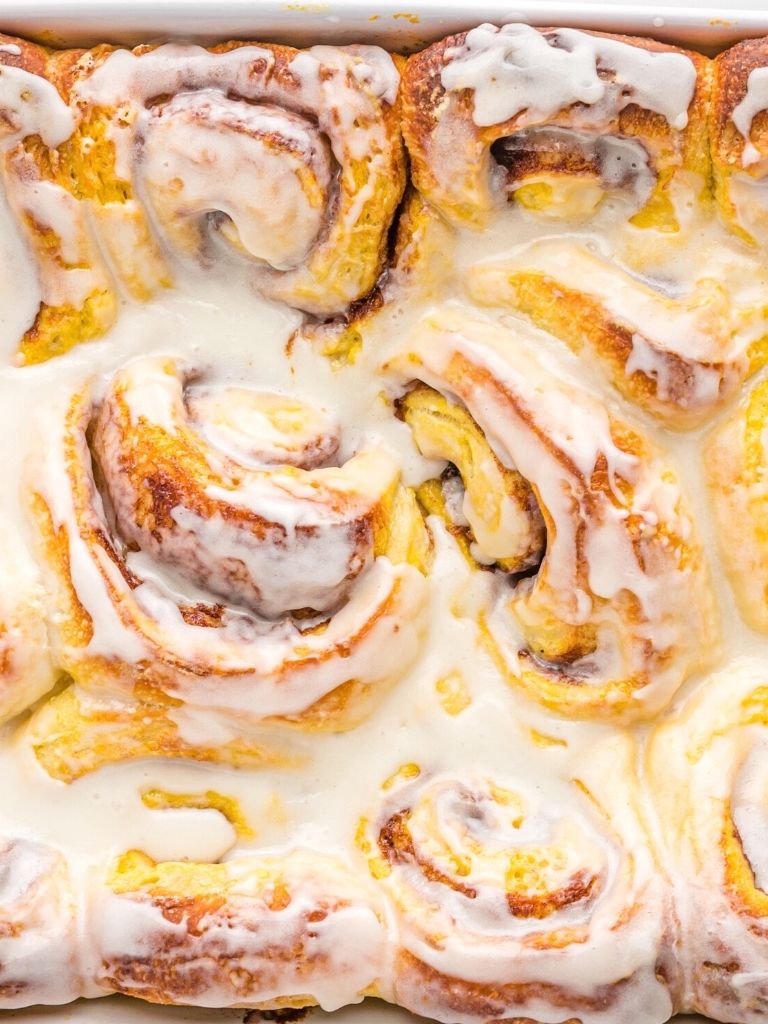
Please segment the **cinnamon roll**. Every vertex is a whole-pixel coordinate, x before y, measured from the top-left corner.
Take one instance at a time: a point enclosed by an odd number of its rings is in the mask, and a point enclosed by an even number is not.
[[[714,64],[710,126],[711,148],[716,200],[724,220],[736,234],[746,241],[763,247],[768,241],[768,204],[764,179],[768,168],[768,41],[764,39],[743,40],[718,56]]]
[[[426,318],[388,369],[419,386],[400,405],[423,455],[446,458],[459,472],[444,479],[440,496],[447,520],[467,530],[468,549],[478,565],[491,569],[488,606],[480,615],[479,627],[496,659],[517,688],[560,714],[617,718],[648,717],[665,704],[683,680],[710,658],[717,633],[703,554],[675,475],[644,437],[589,395],[554,379],[525,351],[516,336],[485,321],[448,311]]]
[[[703,273],[690,293],[681,298],[668,295],[580,245],[555,239],[530,244],[511,259],[476,265],[469,271],[468,292],[478,304],[513,309],[567,344],[574,352],[594,355],[616,388],[627,398],[654,414],[666,425],[680,429],[695,426],[733,395],[745,378],[763,362],[762,343],[767,327],[763,307],[739,308],[723,281]]]
[[[33,743],[47,766],[70,764],[66,774],[77,776],[88,762],[147,754],[211,758],[218,730],[207,736],[205,723],[222,716],[238,727],[220,743],[222,760],[251,762],[264,754],[244,744],[245,729],[263,722],[306,729],[339,730],[356,725],[383,691],[403,674],[418,651],[430,543],[412,491],[399,484],[399,468],[384,447],[367,446],[338,466],[339,435],[329,413],[296,400],[235,388],[216,389],[183,370],[173,358],[138,357],[116,373],[100,396],[96,382],[75,396],[57,424],[49,421],[42,477],[32,483],[32,503],[49,578],[55,659],[79,686],[56,697],[32,724]],[[203,714],[202,729],[179,729],[179,706]],[[115,694],[139,703],[115,704]],[[89,709],[82,709],[84,691],[89,694]]]
[[[75,117],[55,85],[52,57],[42,47],[0,34],[0,167],[6,198],[33,256],[37,274],[38,301],[34,317],[19,343],[18,360],[22,365],[37,363],[68,351],[74,344],[99,336],[112,324],[115,313],[115,294],[87,221],[85,209],[72,178],[72,168],[66,147],[75,129]]]
[[[328,1011],[361,1000],[365,994],[375,992],[386,963],[386,937],[382,903],[366,884],[340,862],[328,856],[301,850],[282,856],[240,858],[223,863],[157,863],[136,850],[122,856],[90,892],[89,935],[97,954],[95,983],[101,992],[121,992],[153,1002],[215,1007],[300,1007],[318,1004]]]
[[[628,743],[617,738],[573,779],[559,786],[449,772],[419,777],[388,790],[376,815],[361,829],[359,842],[373,874],[394,905],[399,931],[394,973],[394,999],[417,1014],[453,1024],[505,1019],[532,1021],[666,1021],[672,1012],[668,903],[664,882],[644,829]]]
[[[0,841],[0,1008],[7,1010],[37,1004],[63,1004],[84,994],[85,983],[81,972],[78,921],[78,900],[65,858],[57,850],[32,840],[4,836]]]
[[[77,118],[78,184],[89,201],[114,267],[130,292],[142,300],[172,279],[171,255],[210,261],[228,256],[252,263],[254,284],[266,295],[315,314],[337,313],[370,291],[382,266],[388,229],[404,188],[404,160],[399,132],[397,63],[384,51],[372,46],[314,47],[300,52],[288,47],[234,42],[208,49],[172,44],[126,51],[104,47],[60,62],[59,77]]]
[[[693,693],[679,714],[658,726],[650,744],[648,777],[660,815],[672,873],[679,879],[677,900],[682,929],[678,959],[685,970],[685,1006],[715,1019],[751,1024],[764,1019],[768,1008],[768,902],[765,859],[766,742],[768,738],[768,691],[764,666],[760,660],[743,659],[726,668]]]
[[[510,198],[535,211],[556,216],[589,216],[606,193],[618,190],[633,196],[635,226],[677,231],[676,192],[695,197],[704,191],[708,173],[707,116],[710,70],[707,58],[651,40],[566,29],[537,29],[524,24],[484,25],[442,40],[410,58],[404,76],[404,132],[417,188],[453,222],[481,228],[498,199]]]

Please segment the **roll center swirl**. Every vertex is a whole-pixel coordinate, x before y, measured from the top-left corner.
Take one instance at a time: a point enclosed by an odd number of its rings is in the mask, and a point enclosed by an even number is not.
[[[213,447],[191,420],[185,406],[183,376],[174,360],[151,358],[136,360],[117,374],[96,415],[91,444],[123,539],[221,597],[272,619],[293,611],[325,612],[335,609],[347,594],[350,584],[373,560],[377,521],[385,495],[396,485],[398,474],[394,461],[381,450],[369,448],[352,457],[344,466],[308,470],[288,465],[259,470]],[[205,411],[205,402],[196,396],[197,415]],[[234,398],[244,401],[242,389]],[[277,431],[273,417],[270,433]]]

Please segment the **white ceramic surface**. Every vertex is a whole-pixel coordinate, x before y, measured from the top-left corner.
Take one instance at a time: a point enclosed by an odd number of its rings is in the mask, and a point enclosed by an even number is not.
[[[131,42],[159,37],[175,36],[202,41],[226,37],[246,37],[299,44],[304,40],[339,42],[366,40],[399,49],[412,48],[483,21],[525,20],[535,24],[569,25],[644,33],[713,50],[745,36],[768,34],[768,5],[762,0],[740,0],[734,9],[712,0],[700,4],[693,0],[646,5],[633,0],[615,0],[611,3],[583,0],[491,0],[469,3],[465,0],[217,0],[49,0],[0,0],[0,25],[13,33],[39,36],[50,42],[93,43],[97,41]]]
[[[557,2],[545,0],[493,0],[469,3],[465,0],[318,0],[129,0],[0,0],[0,30],[55,44],[132,43],[149,39],[174,37],[203,42],[238,37],[290,43],[367,41],[398,50],[416,48],[450,33],[487,21],[523,20],[534,24],[569,25],[648,34],[712,52],[743,37],[768,34],[768,4],[763,0],[742,0],[737,8],[729,10],[722,4],[683,0],[674,4],[643,5],[632,0]],[[119,996],[69,1005],[0,1013],[1,1021],[17,1021],[21,1024],[186,1024],[241,1024],[245,1011],[214,1011],[166,1007],[150,1007]],[[374,1000],[330,1014],[315,1011],[307,1018],[308,1024],[420,1024],[418,1019],[404,1011]],[[707,1024],[702,1017],[678,1017],[674,1024]]]

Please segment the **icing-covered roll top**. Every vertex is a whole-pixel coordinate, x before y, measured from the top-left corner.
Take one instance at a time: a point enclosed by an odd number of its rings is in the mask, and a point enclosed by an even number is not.
[[[172,358],[140,357],[115,374],[102,394],[95,384],[74,397],[61,421],[47,423],[43,475],[29,483],[50,590],[55,659],[82,688],[56,696],[32,722],[33,745],[53,774],[72,778],[108,759],[154,754],[242,762],[263,760],[263,748],[241,743],[246,723],[278,722],[314,729],[348,728],[363,717],[375,696],[402,675],[417,652],[431,543],[413,492],[401,485],[393,458],[378,446],[364,447],[338,466],[339,428],[330,412],[297,399],[188,379]],[[202,713],[199,725],[184,731],[171,708],[183,703]],[[211,726],[217,715],[229,716],[229,728]],[[124,704],[108,699],[116,687]]]
[[[768,42],[765,38],[742,41],[718,56],[714,62],[710,133],[716,197],[724,219],[738,235],[747,241],[763,246],[768,244],[768,189],[764,181],[768,168]]]
[[[0,34],[0,107],[3,113],[0,131],[0,146],[3,151],[8,151],[31,136],[38,136],[45,145],[56,147],[66,140],[74,129],[74,120],[55,87],[46,77],[48,55],[44,49],[33,44]]]
[[[99,959],[95,981],[101,992],[121,992],[153,1002],[212,1007],[243,1007],[282,1008],[318,1005],[330,1011],[375,993],[386,964],[386,933],[381,902],[374,891],[336,859],[307,851],[297,851],[285,856],[240,858],[223,863],[156,863],[137,851],[123,855],[91,892],[90,939]]]
[[[413,164],[414,181],[421,192],[454,222],[482,227],[496,203],[510,197],[529,208],[551,216],[589,216],[607,192],[629,193],[634,207],[633,224],[665,231],[678,230],[674,193],[681,187],[687,196],[704,191],[708,169],[706,129],[709,71],[707,58],[653,41],[567,29],[537,29],[524,24],[485,25],[434,44],[410,59],[404,77],[404,133]]]
[[[768,632],[768,496],[765,485],[768,457],[766,430],[768,426],[768,382],[763,380],[747,393],[732,414],[711,433],[705,449],[705,465],[723,561],[736,595],[741,614],[752,628],[764,633]]]
[[[313,314],[338,313],[372,288],[384,260],[388,229],[405,183],[397,104],[399,73],[391,56],[375,47],[316,47],[300,52],[287,47],[230,43],[208,50],[192,46],[168,45],[110,52],[103,48],[78,63],[69,73],[71,101],[79,112],[78,134],[89,193],[114,263],[131,291],[142,299],[171,277],[174,256],[192,256],[208,263],[228,255],[251,262],[256,286],[265,294]],[[100,167],[94,176],[87,165]]]
[[[154,110],[143,128],[140,163],[145,192],[168,240],[182,252],[201,253],[207,241],[205,228],[218,212],[221,219],[219,230],[237,249],[278,269],[289,269],[306,259],[324,227],[334,176],[332,155],[325,139],[304,119],[286,109],[231,100],[219,93],[202,98],[194,93],[182,93]]]
[[[577,716],[646,717],[665,704],[683,680],[710,657],[717,633],[703,555],[675,475],[635,429],[617,419],[591,396],[553,378],[527,352],[518,337],[483,320],[445,311],[424,320],[389,367],[405,381],[418,381],[441,393],[428,433],[407,411],[415,428],[415,440],[425,454],[450,460],[464,479],[464,493],[449,479],[452,495],[442,486],[442,518],[472,531],[467,551],[481,565],[491,568],[489,603],[481,615],[480,628],[500,666],[515,685],[556,712]],[[503,564],[521,538],[538,565],[525,562],[509,569]],[[477,482],[501,488],[494,500],[475,507]],[[486,439],[476,459],[478,434]],[[461,408],[446,416],[440,408]]]
[[[0,840],[0,1008],[11,1009],[38,1004],[64,1004],[84,994],[84,982],[81,975],[80,958],[83,952],[78,924],[78,902],[65,858],[57,850],[32,840],[2,836]]]
[[[272,619],[295,611],[326,612],[335,610],[347,597],[356,578],[373,563],[378,527],[384,521],[398,486],[399,470],[394,459],[382,449],[365,448],[340,467],[306,469],[294,466],[259,468],[222,453],[206,441],[186,412],[181,371],[174,361],[150,357],[131,364],[115,376],[96,416],[91,447],[105,483],[118,528],[125,541],[175,567],[216,595]],[[237,391],[242,408],[249,393]],[[227,389],[220,390],[220,401],[227,402]]]
[[[620,786],[607,787],[597,777],[595,765],[584,764],[581,778],[533,787],[513,779],[482,775],[428,774],[386,790],[376,815],[362,823],[357,840],[372,874],[394,905],[399,937],[394,976],[395,1000],[414,1012],[439,1021],[471,1022],[495,1019],[614,1021],[629,1013],[646,1022],[664,1022],[671,1012],[671,998],[666,986],[666,901],[663,883],[636,814],[637,794],[626,750],[617,741],[602,762],[616,780],[617,765],[623,766]]]
[[[87,223],[83,207],[71,185],[70,171],[63,149],[75,130],[75,117],[57,89],[53,58],[41,47],[0,35],[0,165],[5,194],[34,260],[38,295],[33,317],[20,340],[17,359],[20,364],[36,363],[69,350],[73,345],[103,333],[114,318],[115,299],[103,263]]]
[[[729,292],[727,285],[715,276],[701,275],[687,295],[675,298],[580,245],[553,239],[532,243],[511,257],[497,262],[475,264],[468,273],[468,291],[474,301],[486,306],[510,307],[567,344],[576,353],[594,355],[615,387],[627,398],[652,413],[667,425],[679,429],[694,427],[732,396],[748,374],[764,360],[762,349],[768,324],[763,306],[741,306]]]
[[[678,958],[685,971],[686,1007],[715,1019],[754,1024],[764,1018],[768,1001],[768,868],[764,839],[768,822],[768,683],[764,663],[743,657],[699,687],[674,718],[659,725],[650,742],[646,775],[659,811],[672,878],[677,880],[677,913],[681,927]]]

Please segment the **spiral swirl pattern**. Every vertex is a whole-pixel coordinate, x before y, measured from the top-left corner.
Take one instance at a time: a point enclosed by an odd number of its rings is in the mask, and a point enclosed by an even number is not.
[[[35,484],[32,499],[46,556],[53,568],[58,615],[55,659],[97,702],[89,716],[77,695],[63,694],[44,709],[33,731],[36,747],[56,774],[78,775],[65,751],[86,753],[89,719],[110,726],[98,712],[98,693],[142,698],[140,705],[117,716],[115,742],[125,729],[143,728],[148,744],[167,756],[210,756],[193,745],[168,741],[173,706],[188,705],[251,723],[274,721],[317,729],[344,729],[363,717],[375,695],[402,675],[417,651],[429,542],[412,493],[399,484],[397,468],[383,449],[363,449],[340,467],[301,468],[328,459],[338,444],[338,436],[317,433],[327,415],[300,402],[239,390],[213,398],[210,390],[185,390],[182,370],[173,360],[147,356],[117,372],[100,402],[93,386],[73,399],[59,424],[60,442],[49,452],[44,487]],[[280,452],[293,445],[293,465],[258,466],[277,436]],[[104,757],[136,756],[136,742],[105,743]],[[232,457],[205,439],[208,435],[251,452]],[[242,744],[233,739],[229,759],[243,760]],[[240,414],[251,412],[250,435]],[[70,725],[62,736],[61,715]]]
[[[598,780],[596,763],[561,791],[544,798],[511,780],[465,775],[443,774],[400,784],[389,793],[368,829],[371,871],[395,903],[401,944],[395,970],[395,998],[411,1010],[447,1021],[518,1018],[544,1020],[565,1010],[583,1020],[616,1019],[631,1005],[643,1020],[658,1020],[672,1004],[664,983],[664,889],[634,813],[632,782],[621,796],[615,788],[606,806],[602,793],[590,789]],[[601,754],[614,764],[627,764],[628,751],[619,743]],[[622,946],[621,963],[612,952],[617,942]]]
[[[381,268],[389,224],[404,187],[404,165],[397,121],[398,70],[390,55],[374,47],[318,47],[307,50],[233,43],[207,50],[173,45],[98,52],[92,61],[62,71],[66,91],[78,112],[80,158],[86,167],[83,187],[104,230],[105,243],[128,288],[141,299],[173,276],[165,250],[210,261],[212,243],[222,237],[231,249],[253,263],[255,285],[267,295],[317,315],[337,313],[371,289]]]
[[[425,321],[414,334],[407,354],[390,365],[405,380],[418,380],[464,405],[479,430],[498,452],[496,486],[504,486],[500,470],[514,470],[528,482],[499,496],[510,506],[506,545],[535,536],[543,516],[548,541],[537,572],[509,585],[500,576],[497,602],[483,623],[494,650],[516,685],[557,712],[584,716],[647,717],[665,703],[686,675],[702,664],[711,642],[713,613],[702,554],[675,478],[638,433],[609,415],[587,395],[563,390],[515,342],[514,336],[484,321],[446,314]],[[483,544],[489,523],[472,506],[473,482],[466,489],[462,510],[478,542],[475,552],[492,565],[497,560]],[[424,438],[427,454],[451,458],[451,432],[437,427],[437,438]],[[530,491],[539,509],[532,520]]]

